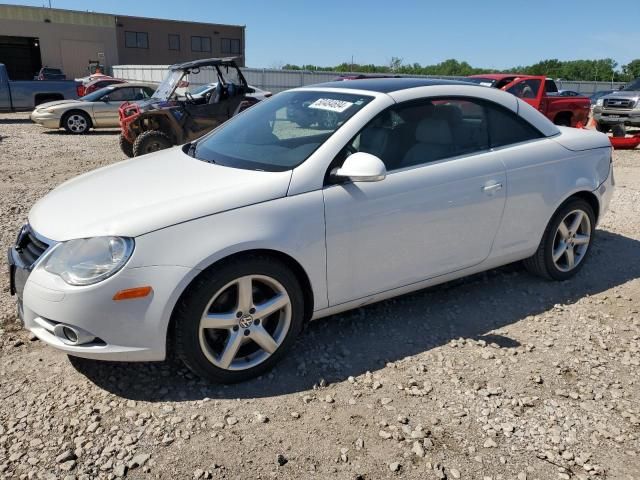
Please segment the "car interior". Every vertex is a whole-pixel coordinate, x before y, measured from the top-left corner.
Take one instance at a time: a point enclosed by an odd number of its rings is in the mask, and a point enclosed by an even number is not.
[[[441,100],[399,107],[383,112],[361,131],[346,149],[346,153],[363,152],[372,154],[383,160],[388,171],[404,168],[477,151],[487,150],[488,146],[488,131],[483,106],[463,100]]]

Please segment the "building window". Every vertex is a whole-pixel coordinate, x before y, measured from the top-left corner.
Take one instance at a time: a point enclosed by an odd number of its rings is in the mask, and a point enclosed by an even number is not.
[[[211,37],[191,36],[191,50],[194,52],[211,52]]]
[[[133,48],[148,49],[148,33],[144,32],[137,32],[125,31],[125,47],[129,48]]]
[[[223,55],[224,53],[237,54],[241,54],[241,43],[239,39],[235,39],[221,38],[221,48]]]
[[[168,46],[169,50],[180,50],[180,35],[176,34],[169,34],[168,37]]]

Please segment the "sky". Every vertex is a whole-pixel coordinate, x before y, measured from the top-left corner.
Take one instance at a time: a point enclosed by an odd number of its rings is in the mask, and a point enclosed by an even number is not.
[[[472,66],[496,69],[532,64],[540,60],[554,58],[562,60],[612,58],[621,65],[640,57],[640,0],[618,0],[609,7],[603,1],[539,0],[516,1],[480,0],[429,1],[425,0],[325,0],[318,2],[303,0],[244,0],[235,2],[207,0],[119,0],[103,1],[81,0],[51,0],[52,7],[58,8],[192,21],[246,25],[246,66],[274,68],[287,64],[331,66],[346,62],[383,65],[388,64],[392,57],[400,57],[406,63],[434,64],[450,58],[469,62]],[[0,0],[4,3],[37,6],[48,4],[48,0]]]

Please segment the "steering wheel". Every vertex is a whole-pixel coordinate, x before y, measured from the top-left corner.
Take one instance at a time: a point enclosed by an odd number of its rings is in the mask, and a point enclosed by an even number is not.
[[[185,91],[185,97],[188,103],[193,104],[195,104],[195,100],[193,96],[189,91]]]

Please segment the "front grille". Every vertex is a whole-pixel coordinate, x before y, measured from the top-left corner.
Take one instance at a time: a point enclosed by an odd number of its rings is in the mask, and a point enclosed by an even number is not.
[[[607,108],[624,109],[629,109],[633,108],[635,104],[635,100],[630,99],[618,98],[608,98],[603,101],[603,106]]]
[[[37,237],[36,235],[28,224],[25,224],[22,228],[18,236],[15,247],[15,250],[25,266],[29,267],[33,266],[36,262],[49,247],[49,245]]]

